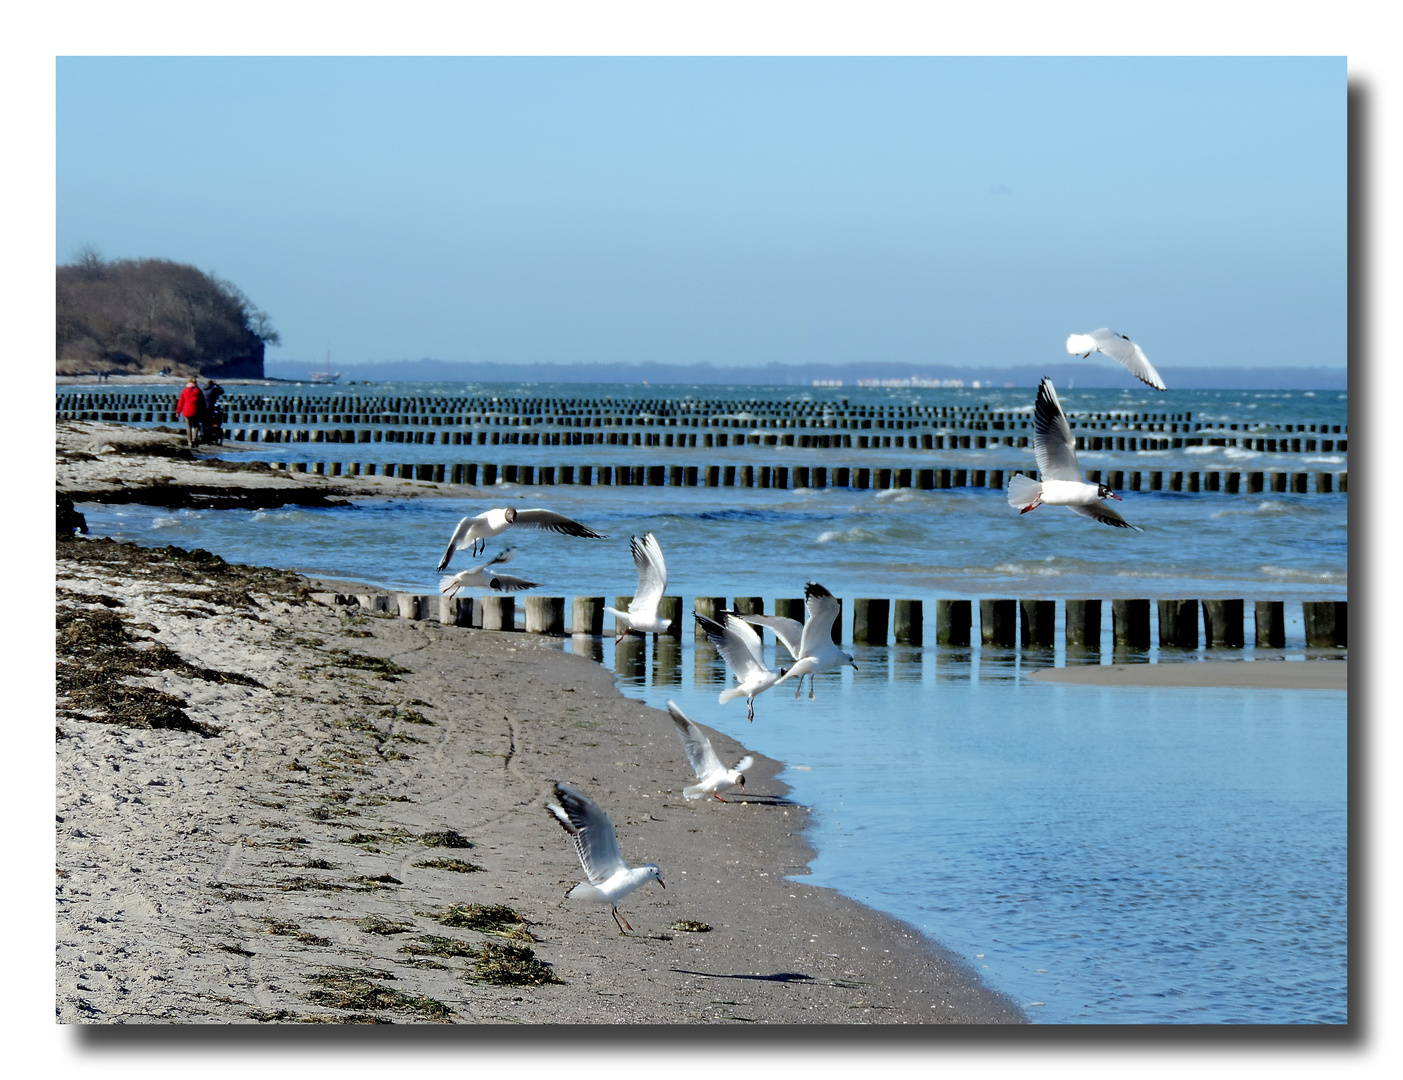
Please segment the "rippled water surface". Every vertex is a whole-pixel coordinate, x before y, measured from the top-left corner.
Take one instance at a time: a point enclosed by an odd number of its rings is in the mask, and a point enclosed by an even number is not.
[[[1344,692],[1106,688],[1040,683],[1028,671],[1066,661],[1062,651],[855,647],[860,670],[819,678],[815,701],[784,688],[761,695],[750,725],[742,703],[716,704],[725,675],[710,647],[694,645],[689,625],[681,643],[565,640],[615,669],[624,691],[659,705],[672,696],[696,719],[788,764],[783,777],[816,813],[811,879],[910,921],[956,951],[1039,1022],[1343,1022],[1346,1018],[1346,696]],[[82,506],[94,535],[206,548],[234,561],[282,566],[393,590],[433,592],[440,575],[433,569],[458,518],[493,505],[550,506],[611,535],[605,542],[518,531],[512,573],[541,582],[545,595],[629,595],[635,584],[627,536],[654,530],[667,556],[672,595],[790,598],[815,578],[843,597],[906,597],[930,602],[937,598],[1240,597],[1248,601],[1245,659],[1252,660],[1252,600],[1287,600],[1287,663],[1304,660],[1299,600],[1347,598],[1347,495],[1127,493],[1119,509],[1145,532],[1110,530],[1053,507],[1019,517],[996,490],[891,491],[498,486],[487,497],[386,500],[334,510],[172,511],[136,506]],[[290,445],[254,452],[273,460],[451,460],[645,462],[639,451],[523,448],[378,447],[373,459],[356,447]],[[1217,450],[1191,455],[1082,455],[1084,467],[1346,469],[1342,462]],[[1194,398],[1195,415],[1269,412],[1284,422],[1345,419],[1343,398],[1294,394]],[[1100,392],[1106,407],[1183,408],[1135,393]],[[1207,653],[1152,649],[1142,660],[1195,662]],[[831,464],[877,463],[851,450],[827,457]],[[904,466],[950,465],[932,455],[905,455]],[[1107,610],[1101,662],[1111,661]]]

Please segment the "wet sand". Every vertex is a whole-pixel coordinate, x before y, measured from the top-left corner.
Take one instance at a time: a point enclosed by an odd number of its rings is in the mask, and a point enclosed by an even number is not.
[[[805,881],[807,810],[789,801],[778,762],[760,757],[743,794],[689,803],[680,790],[692,780],[668,716],[619,694],[607,669],[535,635],[487,632],[357,613],[311,602],[317,584],[283,572],[234,567],[209,557],[81,538],[57,544],[60,661],[57,727],[57,1019],[62,1023],[823,1023],[1023,1023],[1021,1011],[910,927]],[[543,808],[554,780],[576,784],[613,814],[626,860],[659,863],[667,889],[645,886],[620,904],[635,933],[620,935],[606,908],[563,900],[582,872],[566,835]],[[498,909],[496,931],[468,928],[449,909],[474,904]],[[746,748],[713,732],[719,755],[734,761]]]
[[[1034,671],[1030,677],[1041,681],[1113,687],[1241,688],[1287,690],[1348,690],[1348,661],[1344,659],[1313,659],[1287,662],[1280,659],[1241,661],[1215,661],[1149,664],[1079,665]]]

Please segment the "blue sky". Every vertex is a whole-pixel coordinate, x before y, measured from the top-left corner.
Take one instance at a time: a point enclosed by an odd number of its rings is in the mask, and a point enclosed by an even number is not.
[[[396,358],[523,362],[893,363],[1022,364],[1062,358],[1066,333],[1108,325],[1137,339],[1158,366],[1344,365],[1346,334],[1346,70],[1343,58],[990,59],[960,58],[825,59],[513,58],[60,58],[57,65],[57,260],[89,242],[109,257],[159,256],[192,263],[233,281],[270,314],[284,341],[269,358],[318,360],[329,346],[337,367]]]

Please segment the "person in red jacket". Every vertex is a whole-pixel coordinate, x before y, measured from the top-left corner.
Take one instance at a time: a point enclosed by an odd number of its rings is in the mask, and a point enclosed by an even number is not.
[[[188,445],[192,449],[198,444],[198,430],[204,407],[204,398],[201,392],[196,378],[192,376],[178,397],[176,408],[177,413],[185,419]]]

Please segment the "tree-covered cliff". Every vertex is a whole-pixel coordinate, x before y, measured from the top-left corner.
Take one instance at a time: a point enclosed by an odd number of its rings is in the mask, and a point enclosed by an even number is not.
[[[227,377],[262,377],[265,345],[280,341],[268,318],[236,286],[186,264],[160,259],[104,259],[91,249],[83,249],[73,263],[57,266],[57,373],[154,372],[167,368],[179,376],[197,373]]]

